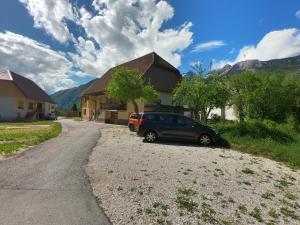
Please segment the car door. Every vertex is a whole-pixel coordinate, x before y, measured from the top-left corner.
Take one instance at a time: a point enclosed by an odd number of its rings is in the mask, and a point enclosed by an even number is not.
[[[172,138],[176,137],[176,135],[174,131],[175,125],[174,120],[174,116],[169,114],[159,114],[158,116],[158,120],[157,122],[160,135],[160,138]]]
[[[175,124],[174,135],[176,135],[176,138],[184,140],[196,140],[198,135],[198,132],[196,126],[195,128],[195,123],[191,120],[183,116],[177,116],[175,121],[177,122]]]

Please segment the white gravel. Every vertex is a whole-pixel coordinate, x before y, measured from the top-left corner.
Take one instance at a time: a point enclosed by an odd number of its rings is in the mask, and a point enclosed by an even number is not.
[[[226,149],[202,147],[183,143],[158,143],[154,144],[144,143],[142,138],[137,137],[135,133],[130,132],[126,127],[120,126],[107,125],[102,131],[102,136],[90,157],[87,171],[90,177],[94,193],[100,201],[101,206],[114,224],[263,224],[282,224],[295,225],[300,223],[300,171],[294,171],[283,165],[268,159],[253,156]],[[252,212],[256,206],[256,214]],[[270,210],[276,213],[271,214]]]

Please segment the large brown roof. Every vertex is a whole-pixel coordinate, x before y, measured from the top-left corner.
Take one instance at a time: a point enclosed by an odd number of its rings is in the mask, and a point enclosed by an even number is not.
[[[44,102],[55,103],[51,97],[43,90],[36,84],[31,80],[11,71],[3,71],[1,72],[0,73],[0,80],[5,80],[12,81],[16,86],[24,95],[24,96],[33,100],[40,101]]]
[[[151,66],[155,66],[172,72],[177,78],[179,80],[181,79],[181,75],[179,71],[173,66],[154,52],[148,54],[138,58],[119,65],[115,67],[108,70],[102,77],[98,79],[81,94],[84,95],[94,95],[99,94],[105,92],[105,90],[110,80],[111,80],[114,69],[118,68],[119,67],[125,67],[131,69],[135,69],[144,77],[146,77],[147,72],[150,68]],[[156,83],[153,83],[154,88],[159,90],[160,91],[164,91],[171,92],[172,87],[166,83],[161,83],[157,85],[157,81]]]

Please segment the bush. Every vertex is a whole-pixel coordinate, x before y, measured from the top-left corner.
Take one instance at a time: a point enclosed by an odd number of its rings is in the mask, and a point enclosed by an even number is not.
[[[261,121],[253,120],[243,122],[233,122],[225,121],[213,124],[213,126],[219,129],[223,141],[220,144],[224,147],[228,147],[255,155],[265,156],[278,161],[287,162],[291,166],[300,168],[300,133],[294,130],[289,123],[281,124],[268,120]],[[227,142],[226,146],[222,145]]]

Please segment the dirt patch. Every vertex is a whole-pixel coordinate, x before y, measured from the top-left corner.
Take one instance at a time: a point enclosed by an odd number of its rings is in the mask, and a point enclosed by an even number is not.
[[[300,173],[276,162],[264,158],[260,158],[230,150],[201,147],[194,145],[175,143],[160,143],[152,144],[144,143],[142,138],[136,137],[135,133],[129,132],[127,128],[120,126],[110,126],[102,130],[102,136],[91,156],[87,171],[90,177],[94,193],[101,201],[101,205],[114,224],[259,224],[263,223],[270,224],[299,224],[300,194]]]

